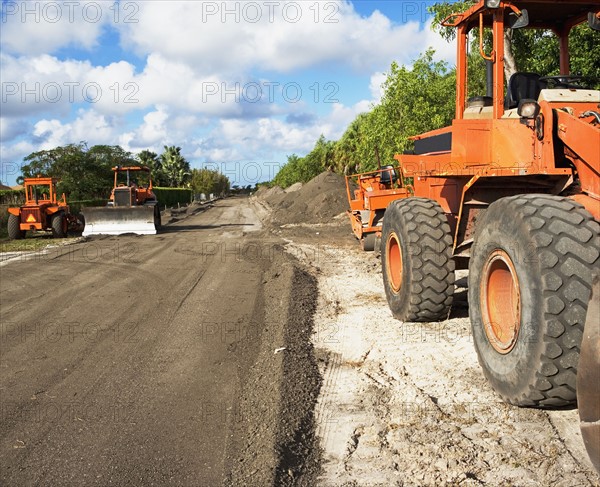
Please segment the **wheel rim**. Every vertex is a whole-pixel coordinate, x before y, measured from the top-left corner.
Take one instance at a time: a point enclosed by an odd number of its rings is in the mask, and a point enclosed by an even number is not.
[[[520,293],[519,284],[515,268],[507,252],[497,249],[489,257],[484,268],[480,299],[482,304],[482,315],[484,328],[489,342],[496,351],[502,354],[507,354],[514,348],[519,334],[520,326]]]
[[[394,292],[397,293],[401,286],[403,266],[401,249],[399,240],[396,234],[393,231],[388,237],[386,245],[387,268],[386,270],[389,282]]]

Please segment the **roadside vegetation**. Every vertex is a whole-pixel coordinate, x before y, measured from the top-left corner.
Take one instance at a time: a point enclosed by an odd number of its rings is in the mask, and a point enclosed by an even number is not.
[[[16,180],[20,185],[24,178],[42,175],[59,178],[58,191],[66,194],[70,201],[83,203],[85,207],[88,201],[107,198],[110,193],[113,183],[112,167],[119,165],[123,166],[144,165],[151,169],[154,187],[185,188],[195,193],[222,194],[229,190],[230,183],[227,177],[217,171],[208,169],[191,169],[190,164],[181,153],[181,147],[171,146],[164,146],[164,151],[159,155],[146,149],[135,156],[119,146],[97,145],[88,148],[86,142],[82,142],[32,153],[27,156],[21,169],[22,175]]]

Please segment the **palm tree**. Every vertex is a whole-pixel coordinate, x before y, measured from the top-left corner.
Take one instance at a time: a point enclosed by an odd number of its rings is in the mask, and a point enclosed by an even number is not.
[[[165,179],[162,168],[162,164],[158,154],[149,150],[142,150],[137,156],[138,161],[143,165],[148,167],[151,171],[153,181],[155,186],[161,186],[165,184]]]
[[[181,148],[173,146],[164,146],[164,151],[160,157],[160,161],[162,169],[166,182],[169,187],[180,187],[189,179],[191,172],[189,163],[181,154]]]

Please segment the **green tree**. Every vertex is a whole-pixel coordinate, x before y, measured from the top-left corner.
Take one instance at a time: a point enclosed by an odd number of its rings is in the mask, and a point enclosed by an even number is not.
[[[382,165],[394,164],[394,155],[412,148],[411,136],[449,125],[453,119],[454,110],[455,74],[443,61],[433,61],[434,51],[430,49],[415,61],[411,69],[393,62],[383,85],[384,92],[381,102],[366,114],[359,115],[337,143],[335,153],[339,156],[344,153],[343,165],[350,172],[374,170],[378,166],[377,151]]]
[[[74,200],[101,198],[106,197],[110,192],[113,180],[111,168],[117,165],[132,165],[134,161],[130,153],[117,146],[99,145],[88,148],[84,141],[78,144],[71,144],[48,150],[38,151],[31,154],[24,158],[25,165],[21,168],[22,174],[18,181],[22,182],[25,177],[33,177],[40,175],[55,177],[60,179],[58,190],[66,193]]]
[[[297,182],[301,180],[300,172],[300,164],[301,158],[295,154],[287,156],[287,162],[283,166],[278,172],[273,180],[273,184],[278,185],[284,188],[288,187]]]
[[[182,187],[186,183],[188,183],[191,175],[190,164],[183,156],[181,153],[181,148],[173,146],[164,146],[164,152],[160,155],[160,160],[163,176],[168,187]]]
[[[222,195],[228,193],[230,188],[230,182],[228,178],[218,171],[205,168],[198,169],[194,168],[191,172],[191,186],[195,194],[205,193],[205,195],[214,194]]]
[[[361,113],[353,120],[339,140],[335,143],[334,150],[335,171],[341,173],[346,174],[356,172],[360,163],[361,159],[359,154],[361,149],[361,144],[363,141],[363,130],[369,116],[367,113]]]
[[[418,58],[410,68],[393,63],[383,85],[384,93],[381,102],[366,113],[359,114],[337,142],[327,141],[322,135],[317,141],[312,151],[304,157],[300,157],[295,154],[291,155],[272,182],[285,188],[298,181],[305,182],[327,169],[347,173],[363,172],[376,169],[378,162],[375,152],[379,152],[382,165],[394,164],[393,155],[412,148],[410,136],[449,125],[454,115],[455,72],[444,62],[433,60],[434,50],[428,50],[425,54]]]
[[[307,182],[325,170],[329,169],[333,170],[335,166],[335,143],[332,141],[327,141],[323,135],[321,135],[312,151],[303,158],[299,157],[295,154],[288,156],[286,164],[282,167],[274,178],[273,183],[285,188],[297,182]]]

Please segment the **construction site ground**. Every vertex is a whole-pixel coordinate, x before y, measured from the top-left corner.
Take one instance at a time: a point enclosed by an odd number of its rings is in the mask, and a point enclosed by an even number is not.
[[[384,295],[379,259],[362,251],[350,232],[342,177],[325,173],[302,187],[262,189],[251,197],[235,197],[173,213],[163,231],[155,236],[94,237],[37,252],[4,256],[0,264],[0,485],[131,485],[256,486],[279,485],[366,486],[459,485],[578,486],[600,485],[582,444],[576,409],[553,411],[515,408],[504,404],[485,381],[477,362],[469,328],[465,271],[459,272],[453,312],[448,321],[422,324],[402,323],[392,319]]]

